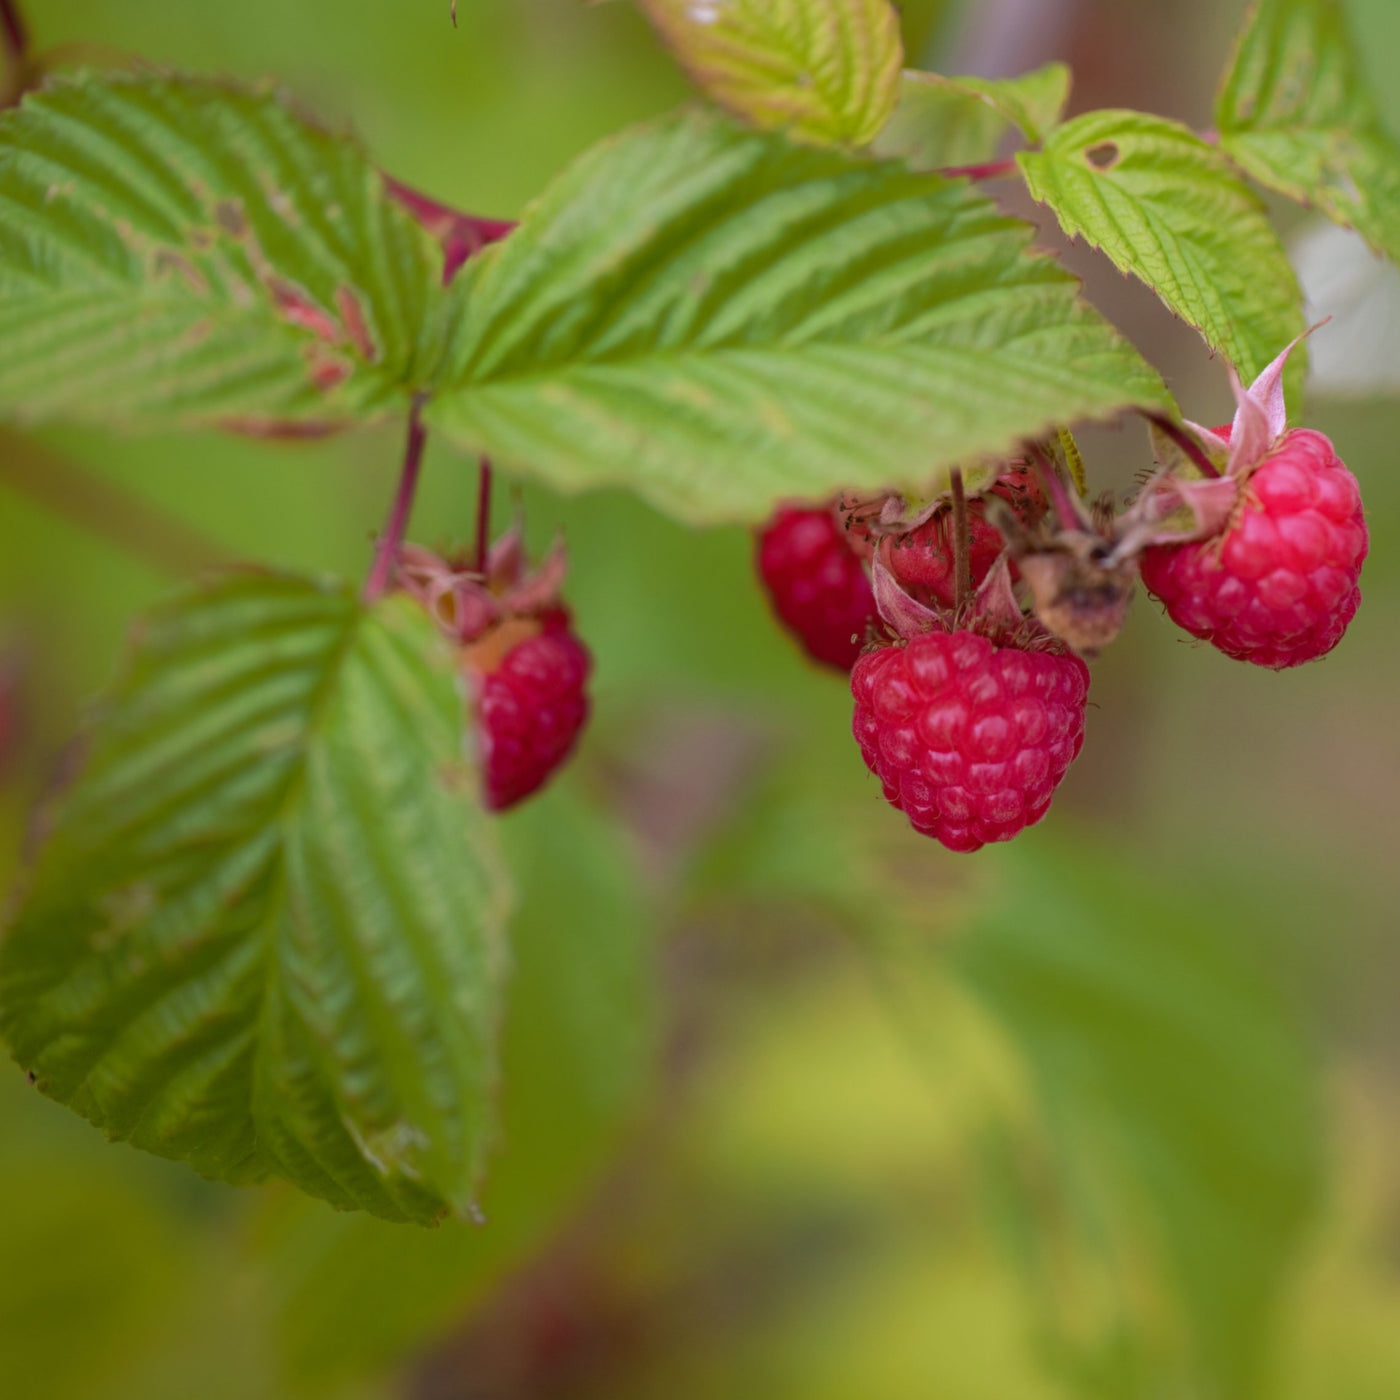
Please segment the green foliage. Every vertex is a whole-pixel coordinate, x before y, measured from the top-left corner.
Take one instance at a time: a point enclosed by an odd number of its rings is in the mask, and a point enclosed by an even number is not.
[[[996,454],[1060,421],[1170,403],[1158,376],[1076,295],[1075,283],[1052,259],[1027,253],[1030,231],[964,185],[793,144],[705,113],[686,112],[633,130],[590,151],[548,189],[511,238],[480,256],[460,281],[463,311],[441,390],[426,417],[463,445],[566,490],[621,483],[683,519],[759,519],[780,496],[821,497],[840,487],[926,486],[937,471],[965,458]]]
[[[760,127],[781,129],[800,140],[863,145],[877,133],[896,106],[903,53],[898,14],[888,0],[640,0],[641,6],[699,89],[732,113]]]
[[[1199,330],[1211,348],[1224,354],[1247,384],[1304,328],[1300,291],[1284,250],[1259,201],[1220,153],[1178,123],[1132,111],[1107,110],[1088,113],[1054,130],[1042,151],[1022,153],[1019,159],[1033,198],[1050,206],[1066,233],[1101,249],[1119,268],[1140,278],[1176,314]]]
[[[1051,849],[1051,859],[1018,858],[952,951],[948,967],[990,1008],[1024,1056],[1037,1100],[1056,1139],[1080,1242],[1099,1251],[1137,1360],[1118,1358],[1134,1379],[1130,1388],[1102,1392],[1116,1396],[1163,1394],[1164,1369],[1142,1309],[1126,1302],[1140,1292],[1143,1257],[1158,1259],[1166,1288],[1157,1297],[1175,1299],[1178,1321],[1156,1331],[1170,1337],[1184,1324],[1187,1346],[1174,1362],[1181,1394],[1266,1395],[1263,1365],[1280,1298],[1319,1200],[1319,1101],[1296,1016],[1240,938],[1254,910],[1228,906],[1206,913],[1188,901],[1163,895],[1161,881],[1102,850],[1093,868]],[[1085,1379],[1110,1362],[1086,1354],[1069,1363]]]
[[[1383,126],[1376,97],[1363,75],[1342,8],[1335,0],[1256,0],[1217,100],[1216,117],[1222,148],[1256,179],[1296,200],[1314,206],[1338,223],[1358,230],[1377,251],[1400,260],[1400,148]]]
[[[1071,72],[1064,64],[1052,63],[1014,79],[991,80],[968,77],[949,78],[920,71],[907,71],[903,76],[898,108],[872,144],[877,154],[903,158],[914,168],[927,170],[977,164],[991,160],[1007,130],[1015,125],[1030,142],[1038,142],[1059,120],[1069,96]]]
[[[314,126],[277,95],[200,78],[116,74],[54,83],[0,117],[0,362],[0,412],[31,421],[56,417],[153,428],[213,424],[259,429],[278,425],[335,426],[403,410],[433,362],[441,252],[386,195],[382,178],[349,139]]]
[[[462,761],[461,702],[450,665],[426,616],[401,597],[367,611],[343,589],[285,576],[248,573],[191,592],[146,619],[132,664],[95,731],[83,773],[47,814],[48,839],[0,951],[0,1025],[16,1057],[43,1090],[118,1138],[232,1182],[278,1174],[341,1207],[358,1206],[390,1219],[430,1222],[445,1211],[469,1212],[490,1129],[503,900],[493,837]]]
[[[408,1232],[362,1216],[334,1215],[309,1202],[290,1206],[267,1233],[262,1245],[277,1284],[280,1343],[289,1372],[319,1389],[338,1376],[359,1374],[391,1362],[437,1333],[537,1251],[592,1184],[618,1144],[651,1078],[652,1002],[649,907],[616,828],[569,793],[530,805],[507,822],[504,836],[522,897],[512,928],[513,965],[502,1047],[501,1129],[481,1197],[485,1226]]]

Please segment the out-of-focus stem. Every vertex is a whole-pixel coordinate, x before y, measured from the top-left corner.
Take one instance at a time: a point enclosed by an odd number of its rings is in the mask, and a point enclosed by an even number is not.
[[[228,551],[196,529],[98,475],[85,470],[53,450],[7,430],[0,430],[0,484],[161,572],[180,578],[231,561]]]

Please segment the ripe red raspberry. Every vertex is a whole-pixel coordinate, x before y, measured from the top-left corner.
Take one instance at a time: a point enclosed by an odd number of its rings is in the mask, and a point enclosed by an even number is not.
[[[1309,429],[1286,433],[1243,481],[1239,504],[1225,529],[1209,539],[1181,544],[1160,544],[1145,550],[1142,560],[1142,580],[1180,627],[1234,658],[1279,670],[1321,657],[1337,645],[1360,604],[1359,577],[1369,544],[1358,482],[1336,455],[1329,438]],[[1216,429],[1215,435],[1229,441],[1229,429]]]
[[[853,730],[867,765],[881,780],[886,798],[908,816],[913,826],[954,851],[973,852],[988,842],[1007,840],[1043,817],[1059,782],[1082,747],[1089,675],[1084,663],[1055,642],[1029,650],[1009,640],[995,641],[975,632],[931,632],[865,653],[854,666],[851,685],[856,704]]]
[[[507,622],[480,643],[466,649],[466,663],[477,685],[477,718],[485,804],[493,812],[507,809],[536,791],[571,753],[590,712],[585,687],[591,668],[591,654],[572,632],[568,612],[555,608],[532,624]]]
[[[397,563],[398,582],[421,601],[442,632],[455,646],[473,705],[484,805],[493,812],[509,808],[540,788],[573,750],[590,711],[585,688],[591,669],[591,655],[572,630],[571,614],[559,598],[568,564],[560,542],[536,569],[530,569],[518,527],[497,540],[481,567],[463,558],[444,557],[417,545],[402,546]]]
[[[815,661],[848,672],[858,656],[869,624],[877,618],[874,599],[862,560],[848,542],[831,508],[792,505],[780,508],[759,534],[756,565],[777,615]]]

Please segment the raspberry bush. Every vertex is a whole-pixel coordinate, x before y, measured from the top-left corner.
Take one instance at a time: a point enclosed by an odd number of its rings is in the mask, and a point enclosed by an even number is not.
[[[1083,742],[1090,667],[1123,628],[1139,575],[1177,623],[1230,656],[1282,670],[1336,648],[1357,609],[1368,537],[1358,481],[1302,415],[1307,333],[1300,290],[1251,177],[1400,253],[1394,161],[1329,0],[1264,0],[1251,8],[1208,137],[1151,114],[1110,109],[1065,117],[1070,75],[1062,65],[999,81],[906,71],[897,9],[883,0],[785,0],[779,25],[760,6],[638,1],[702,99],[586,149],[513,221],[459,210],[386,174],[353,139],[282,90],[134,65],[64,69],[60,57],[30,52],[14,5],[2,3],[13,99],[0,118],[0,413],[24,428],[56,422],[141,433],[198,430],[295,443],[390,423],[404,430],[399,482],[358,584],[254,564],[205,576],[142,621],[124,671],[86,728],[83,767],[43,808],[40,843],[0,944],[0,1032],[38,1088],[121,1139],[227,1182],[279,1177],[334,1205],[408,1223],[470,1218],[493,1143],[513,905],[511,869],[550,869],[511,843],[576,754],[593,786],[627,788],[627,776],[589,769],[592,668],[606,697],[610,663],[569,592],[607,585],[606,558],[567,578],[565,544],[531,554],[519,523],[490,545],[494,483],[534,479],[564,494],[611,487],[691,527],[752,528],[761,589],[811,661],[850,676],[855,740],[885,796],[917,830],[957,853],[1008,840],[1042,819]],[[1076,280],[994,196],[1017,180],[1062,228],[1150,287],[1230,377],[1239,407],[1229,431],[1198,428],[1155,369],[1084,297]],[[409,542],[428,439],[470,461],[476,501],[453,541]],[[1072,427],[1141,419],[1143,483],[1129,500],[1095,492]],[[838,729],[821,763],[855,761]],[[620,577],[637,540],[607,541]],[[850,823],[897,822],[875,802]]]

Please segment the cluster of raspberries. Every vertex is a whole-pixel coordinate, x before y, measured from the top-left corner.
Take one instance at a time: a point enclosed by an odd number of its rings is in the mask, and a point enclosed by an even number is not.
[[[1337,645],[1358,607],[1368,536],[1358,484],[1322,433],[1286,427],[1281,385],[1287,351],[1246,391],[1236,386],[1239,409],[1232,425],[1211,430],[1161,421],[1154,432],[1160,468],[1128,510],[1115,515],[1110,501],[1089,512],[1067,485],[1054,445],[1030,445],[1027,461],[1008,464],[980,496],[963,500],[959,484],[913,517],[903,499],[890,496],[782,506],[758,535],[757,568],[776,615],[815,661],[850,674],[855,740],[888,799],[919,830],[958,852],[1009,839],[1041,818],[1083,742],[1091,657],[1116,634],[1138,576],[1178,625],[1231,657],[1277,670],[1320,658]]]
[[[978,478],[979,491],[968,496],[956,471],[948,490],[917,509],[892,492],[781,506],[758,535],[757,568],[776,614],[813,660],[851,676],[855,740],[888,799],[920,831],[961,853],[1010,838],[1041,819],[1083,743],[1091,657],[1117,634],[1138,578],[1184,630],[1240,660],[1279,670],[1320,657],[1336,646],[1356,611],[1368,537],[1358,484],[1320,432],[1287,429],[1281,379],[1291,346],[1245,391],[1234,381],[1239,409],[1232,424],[1214,430],[1156,419],[1153,440],[1160,467],[1128,509],[1116,513],[1109,499],[1088,510],[1068,482],[1083,475],[1067,433]],[[397,582],[419,600],[457,649],[488,809],[506,810],[538,790],[573,751],[590,710],[586,689],[592,663],[560,594],[566,569],[562,547],[531,570],[517,529],[473,562],[406,545],[397,560]]]

